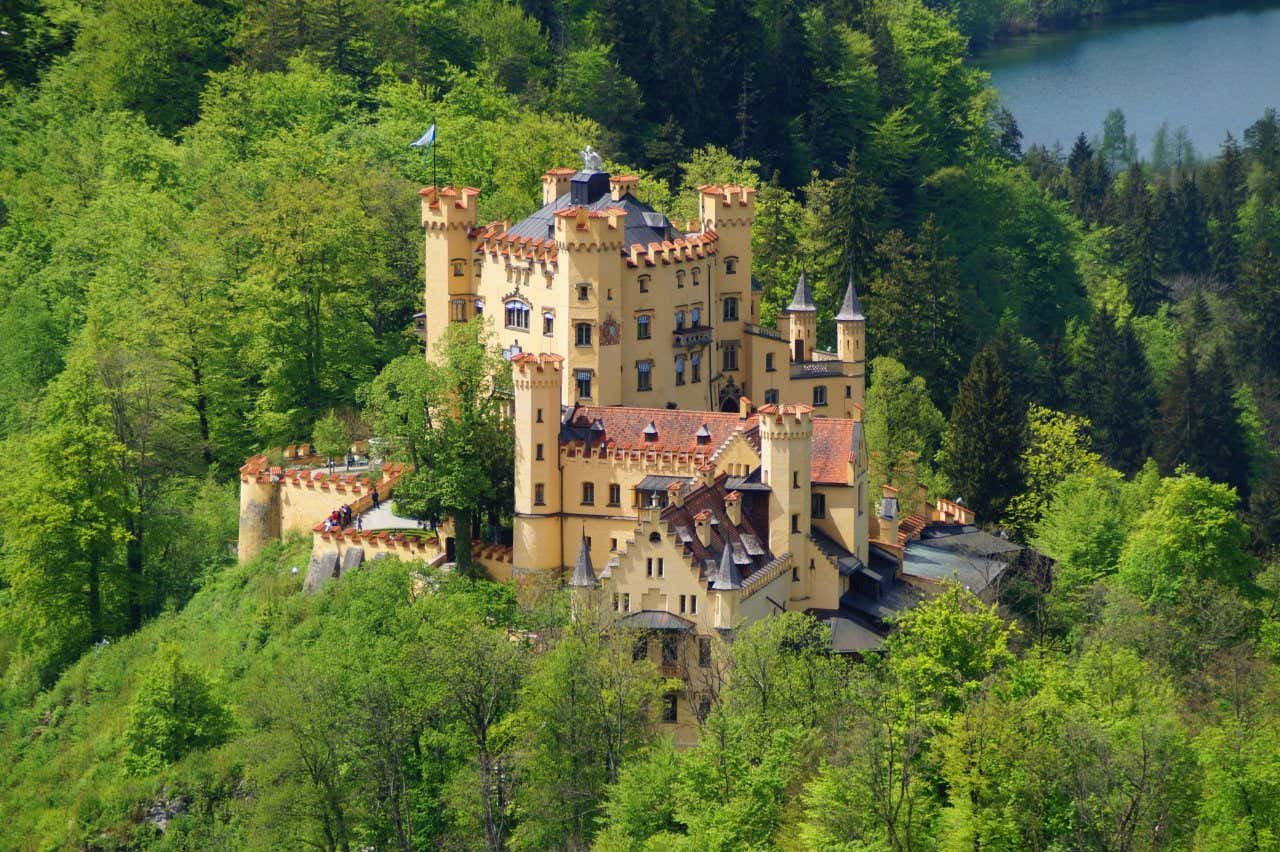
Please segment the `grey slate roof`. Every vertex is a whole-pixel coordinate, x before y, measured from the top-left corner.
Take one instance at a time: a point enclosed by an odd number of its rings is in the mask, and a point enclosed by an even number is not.
[[[812,293],[808,284],[805,272],[801,270],[791,302],[785,310],[789,312],[816,312],[816,307],[813,301]]]
[[[841,308],[835,317],[836,321],[865,321],[865,317],[856,292],[854,277],[850,275]]]
[[[732,547],[726,546],[722,552],[717,574],[711,585],[711,590],[738,590],[742,588],[743,582],[742,575],[737,566]]]
[[[594,588],[599,585],[592,564],[587,541],[584,536],[581,542],[573,574],[568,585],[574,588]]]
[[[608,192],[585,206],[592,211],[604,211],[614,206],[626,210],[625,245],[638,243],[646,247],[651,242],[661,242],[683,236],[666,217],[628,193],[616,201]],[[574,206],[570,193],[566,193],[511,227],[507,232],[510,236],[546,239],[554,236],[554,213]]]
[[[619,622],[625,627],[634,629],[657,630],[686,631],[695,627],[693,622],[665,611],[649,610],[642,610],[623,617]]]

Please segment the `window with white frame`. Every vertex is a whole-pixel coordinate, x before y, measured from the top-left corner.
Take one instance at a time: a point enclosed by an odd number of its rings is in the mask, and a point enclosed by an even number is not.
[[[652,388],[652,370],[653,366],[652,361],[646,360],[637,362],[637,391],[650,391]]]
[[[641,340],[650,339],[651,335],[652,317],[646,314],[636,316],[636,330],[637,339]]]
[[[527,303],[519,300],[511,300],[505,303],[505,324],[508,329],[525,330],[529,329],[531,309]]]

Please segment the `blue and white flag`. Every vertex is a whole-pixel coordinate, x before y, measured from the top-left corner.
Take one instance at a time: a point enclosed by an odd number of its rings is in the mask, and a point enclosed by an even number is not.
[[[428,151],[436,139],[436,133],[437,127],[434,122],[417,141],[411,143],[409,147],[421,148]]]

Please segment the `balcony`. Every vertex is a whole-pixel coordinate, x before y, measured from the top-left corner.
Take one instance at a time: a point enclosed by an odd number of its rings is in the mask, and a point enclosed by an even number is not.
[[[743,325],[745,333],[775,340],[784,340],[783,336],[780,332],[755,324],[747,323]]]
[[[691,348],[711,344],[713,337],[713,329],[709,326],[701,325],[678,329],[674,332],[673,345],[677,348]]]
[[[820,378],[835,377],[844,375],[844,364],[839,361],[809,361],[805,362],[791,362],[790,367],[791,379]]]

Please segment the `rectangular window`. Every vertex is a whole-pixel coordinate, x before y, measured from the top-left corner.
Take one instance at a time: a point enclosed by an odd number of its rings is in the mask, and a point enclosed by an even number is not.
[[[613,608],[615,611],[619,611],[620,602],[620,598],[619,594],[615,592],[612,596]]]
[[[451,313],[450,317],[453,322],[466,322],[466,302],[463,300],[453,300],[450,304]]]
[[[726,274],[736,274],[736,270],[738,261],[737,257],[730,256],[725,258],[724,262]]]
[[[675,665],[678,659],[678,637],[670,635],[664,635],[661,639],[661,658],[662,664],[668,666]]]
[[[675,358],[675,382],[677,386],[685,385],[685,356],[678,354]]]
[[[589,301],[590,292],[590,288],[589,284],[578,284],[578,301]]]
[[[690,614],[697,614],[697,595],[690,595]]]
[[[690,326],[696,328],[701,325],[701,308],[698,306],[694,306],[690,312]]]
[[[621,491],[620,484],[612,483],[609,485],[608,498],[608,506],[620,506]]]
[[[618,541],[616,537],[610,539],[610,552],[617,552],[617,547]]]
[[[638,277],[639,292],[646,293],[649,291],[650,275],[642,275]]]
[[[653,575],[653,558],[646,558],[646,576],[651,578]]]
[[[815,386],[813,389],[813,406],[827,406],[827,388],[824,386]]]
[[[588,323],[578,323],[575,327],[575,342],[577,347],[590,347],[592,344],[592,326]]]
[[[544,446],[541,442],[536,445],[536,460],[544,460]]]
[[[811,494],[811,516],[814,518],[825,518],[825,495],[818,493]]]
[[[679,270],[676,272],[677,288],[682,289],[685,285],[686,274],[684,270]]]
[[[779,391],[776,389],[766,389],[764,395],[764,400],[765,404],[778,404],[779,400]]]
[[[776,370],[774,363],[774,353],[767,353],[765,357],[765,368],[766,372],[772,372]]]
[[[534,485],[534,504],[540,506],[545,505],[545,487],[543,483],[539,483]]]
[[[701,379],[701,353],[694,353],[690,356],[691,374],[690,381],[694,384],[700,383]]]
[[[736,342],[725,342],[723,345],[723,371],[736,371],[738,368],[738,347]]]
[[[465,261],[461,260],[454,260],[452,263],[452,271],[453,277],[465,277]]]
[[[554,336],[554,315],[548,312],[544,312],[543,319],[543,332],[544,336]]]
[[[710,667],[712,659],[712,640],[708,637],[700,637],[698,640],[698,664],[702,667]]]
[[[630,593],[623,593],[623,612],[630,612]]]
[[[683,331],[685,326],[685,311],[677,311],[675,315],[675,331]]]
[[[528,330],[530,325],[530,317],[531,311],[528,305],[519,301],[512,301],[505,304],[505,323],[508,328],[519,330]]]
[[[687,600],[686,595],[682,594],[679,597],[679,613],[683,615],[686,611],[686,606]]]
[[[660,556],[657,560],[657,576],[660,578],[664,576],[664,560]]]
[[[799,522],[800,514],[791,514],[791,533],[800,533]]]
[[[637,364],[637,391],[650,391],[652,388],[652,361],[639,361]]]
[[[723,317],[725,321],[737,321],[739,318],[738,301],[737,297],[725,297],[723,304]]]
[[[673,693],[664,696],[661,718],[663,723],[668,723],[675,724],[678,720],[678,712],[677,708],[678,696]]]
[[[591,399],[591,387],[592,377],[590,371],[578,371],[576,375],[577,393],[579,398],[587,399]]]
[[[648,315],[640,315],[636,317],[637,339],[642,340],[651,339],[651,333],[652,317]]]
[[[852,389],[851,385],[845,385],[845,399],[851,399],[852,395]]]
[[[582,485],[582,505],[594,505],[594,483],[588,482],[584,482]]]

